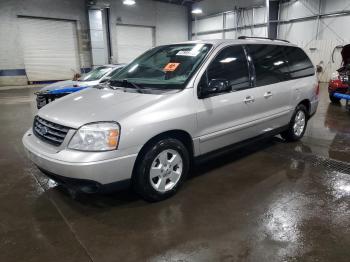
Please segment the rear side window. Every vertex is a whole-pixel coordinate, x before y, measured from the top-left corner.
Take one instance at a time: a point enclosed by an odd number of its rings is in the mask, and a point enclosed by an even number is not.
[[[289,73],[288,62],[284,52],[284,46],[264,45],[247,45],[248,51],[254,65],[256,77],[256,86],[261,86],[268,85],[276,83],[283,81],[289,80]]]
[[[310,60],[302,49],[297,47],[284,47],[286,56],[287,57],[290,71],[290,77],[291,79],[295,79],[303,77],[311,76],[315,74],[315,70],[313,65]]]

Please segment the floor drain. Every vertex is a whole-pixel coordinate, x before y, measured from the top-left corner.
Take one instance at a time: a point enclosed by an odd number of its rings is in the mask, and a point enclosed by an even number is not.
[[[300,151],[284,151],[272,149],[267,152],[284,158],[291,159],[299,160],[311,163],[312,166],[317,167],[321,167],[329,171],[334,171],[343,173],[348,174],[350,174],[350,163],[345,162],[313,154],[313,153],[304,152]]]

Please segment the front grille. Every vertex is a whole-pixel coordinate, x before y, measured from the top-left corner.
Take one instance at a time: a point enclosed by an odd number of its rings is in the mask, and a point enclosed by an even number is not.
[[[57,146],[61,145],[65,138],[69,130],[69,128],[58,124],[53,123],[37,116],[36,116],[34,120],[33,129],[34,134],[39,138],[44,141],[54,145]]]

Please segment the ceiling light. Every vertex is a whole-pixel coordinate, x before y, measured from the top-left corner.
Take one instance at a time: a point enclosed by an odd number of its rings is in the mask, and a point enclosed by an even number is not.
[[[201,8],[196,8],[192,10],[192,14],[202,14],[203,12]]]
[[[123,3],[125,5],[126,5],[130,6],[135,5],[136,1],[135,3],[135,0],[124,0]]]

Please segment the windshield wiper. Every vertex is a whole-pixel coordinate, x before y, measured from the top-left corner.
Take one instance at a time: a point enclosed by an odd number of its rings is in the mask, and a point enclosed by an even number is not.
[[[120,83],[122,87],[126,87],[130,86],[135,89],[139,91],[140,93],[142,89],[145,89],[141,86],[136,84],[136,83],[128,81],[127,79],[122,79],[124,80],[113,80],[109,81],[109,84],[112,89],[115,89],[111,87],[118,87],[118,83]]]

